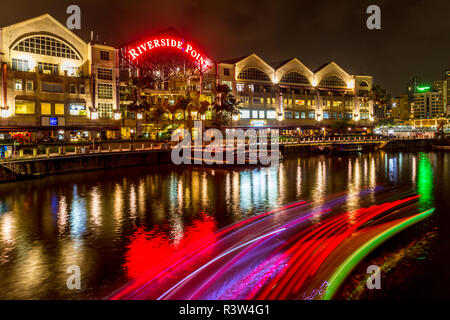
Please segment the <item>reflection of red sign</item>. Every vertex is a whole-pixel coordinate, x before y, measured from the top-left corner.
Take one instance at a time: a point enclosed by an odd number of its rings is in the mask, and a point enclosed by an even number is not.
[[[210,59],[200,53],[198,49],[191,44],[186,42],[182,39],[166,38],[159,38],[157,39],[153,39],[136,46],[128,51],[131,60],[134,60],[144,53],[149,52],[155,49],[160,48],[170,48],[181,51],[188,55],[193,59],[197,60],[202,69],[209,69],[211,66]]]

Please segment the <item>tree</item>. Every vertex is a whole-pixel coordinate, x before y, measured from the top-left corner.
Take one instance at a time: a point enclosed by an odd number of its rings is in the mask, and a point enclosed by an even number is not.
[[[215,112],[215,120],[216,124],[220,129],[224,125],[226,125],[231,117],[240,113],[239,106],[240,102],[237,102],[236,98],[231,94],[231,89],[226,85],[219,85],[215,91],[215,96],[216,94],[215,100],[213,105],[213,109]]]
[[[150,118],[154,121],[156,122],[156,139],[158,142],[159,138],[159,123],[162,119],[165,114],[166,114],[166,110],[163,105],[164,104],[156,104],[152,109],[150,113]]]

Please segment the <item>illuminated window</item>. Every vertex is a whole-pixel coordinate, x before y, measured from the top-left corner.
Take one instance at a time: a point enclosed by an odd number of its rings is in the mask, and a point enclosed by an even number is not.
[[[252,118],[256,119],[255,118],[257,119],[258,117],[258,111],[256,110],[252,110]]]
[[[49,63],[38,62],[38,69],[39,73],[47,74],[52,75],[57,75],[59,72],[59,68],[57,64],[53,64]]]
[[[32,81],[27,81],[27,91],[34,91],[34,82]]]
[[[288,72],[288,73],[284,75],[280,81],[282,83],[289,83],[304,84],[308,85],[310,84],[306,77],[301,74],[297,72]]]
[[[13,58],[12,61],[12,70],[21,71],[25,71],[25,72],[29,71],[28,61],[27,60],[17,59]]]
[[[107,51],[100,51],[100,59],[105,61],[109,61],[110,59],[109,52]]]
[[[250,117],[250,111],[248,110],[240,110],[240,118],[243,119],[249,119]]]
[[[16,79],[15,82],[15,90],[23,90],[23,81],[20,79]]]
[[[330,112],[323,112],[323,118],[326,119],[330,119]]]
[[[265,111],[261,110],[263,111],[259,111],[259,118],[260,118],[264,119],[265,117]]]
[[[237,91],[239,92],[243,92],[245,87],[245,85],[241,83],[237,83],[236,86]]]
[[[63,115],[65,114],[64,109],[64,104],[55,104],[55,115]]]
[[[99,118],[112,118],[113,116],[113,104],[103,103],[99,103],[98,106],[98,114]]]
[[[353,113],[349,112],[347,113],[345,113],[345,117],[347,120],[351,120],[353,117]]]
[[[295,118],[298,119],[299,119],[300,115],[299,116],[299,112],[295,112]]]
[[[306,117],[306,112],[301,112],[301,119],[305,119]]]
[[[304,105],[305,103],[305,101],[303,100],[295,100],[295,104],[298,105]]]
[[[346,82],[341,79],[340,77],[333,75],[328,75],[320,81],[319,86],[332,87],[347,87],[347,86]]]
[[[254,92],[254,86],[255,85],[251,84],[247,87],[249,87],[249,91],[252,92]]]
[[[363,120],[369,119],[369,113],[367,112],[361,112],[361,116],[360,119]]]
[[[15,104],[15,114],[21,114],[26,115],[35,114],[35,102],[33,101],[16,101]]]
[[[285,119],[292,119],[292,112],[288,111],[290,112],[285,112]]]
[[[112,69],[102,68],[98,68],[98,71],[97,75],[98,79],[105,80],[112,80],[113,78]]]
[[[268,110],[267,113],[267,119],[276,119],[276,111],[274,110]]]
[[[113,95],[113,91],[112,84],[100,83],[98,83],[98,98],[103,99],[112,99]]]
[[[59,40],[48,36],[35,36],[23,40],[16,45],[13,50],[17,51],[33,53],[34,54],[45,55],[64,58],[77,60],[81,60],[79,56],[70,46]]]
[[[249,80],[266,81],[270,81],[270,78],[264,72],[259,69],[255,68],[247,68],[240,72],[237,78],[240,79]]]
[[[44,115],[51,115],[51,104],[49,103],[41,103],[41,114]]]
[[[315,112],[313,111],[309,111],[308,114],[308,119],[315,119]]]

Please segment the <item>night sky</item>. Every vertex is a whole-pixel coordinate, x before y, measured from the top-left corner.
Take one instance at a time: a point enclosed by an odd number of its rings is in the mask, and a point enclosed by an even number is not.
[[[292,0],[261,1],[253,0],[161,0],[157,1],[147,0],[34,0],[3,0],[0,16],[0,25],[4,26],[46,13],[50,14],[65,24],[67,18],[66,9],[70,4],[80,5],[82,13],[82,29],[75,32],[87,41],[92,30],[100,36],[100,40],[116,46],[157,30],[172,26],[196,43],[213,59],[217,61],[239,57],[254,53],[269,61],[278,61],[298,57],[311,71],[332,59],[350,73],[373,75],[376,82],[395,95],[405,92],[406,82],[414,76],[420,76],[427,80],[441,79],[445,69],[450,68],[450,1],[424,0],[396,1],[354,1],[340,0],[328,1],[320,0],[310,1]],[[366,7],[374,3],[381,6],[382,30],[367,30],[366,25]]]

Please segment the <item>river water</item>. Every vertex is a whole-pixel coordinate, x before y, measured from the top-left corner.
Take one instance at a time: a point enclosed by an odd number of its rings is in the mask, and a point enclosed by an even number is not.
[[[0,184],[0,299],[88,299],[103,298],[144,272],[155,260],[162,259],[184,243],[196,240],[236,221],[300,200],[306,200],[316,206],[324,205],[330,195],[345,194],[347,198],[342,210],[351,210],[370,205],[377,197],[376,193],[362,200],[358,195],[361,190],[378,186],[398,190],[399,194],[407,192],[418,192],[423,210],[433,207],[437,208],[433,216],[384,244],[364,260],[365,264],[374,262],[385,266],[383,290],[371,291],[354,289],[361,283],[363,269],[356,269],[341,290],[340,298],[449,298],[450,275],[450,152],[389,153],[383,151],[346,156],[310,155],[290,157],[280,162],[279,166],[230,170],[207,168],[160,166],[119,169],[55,176],[29,181]],[[81,274],[81,289],[70,290],[67,286],[69,266],[79,266]]]

